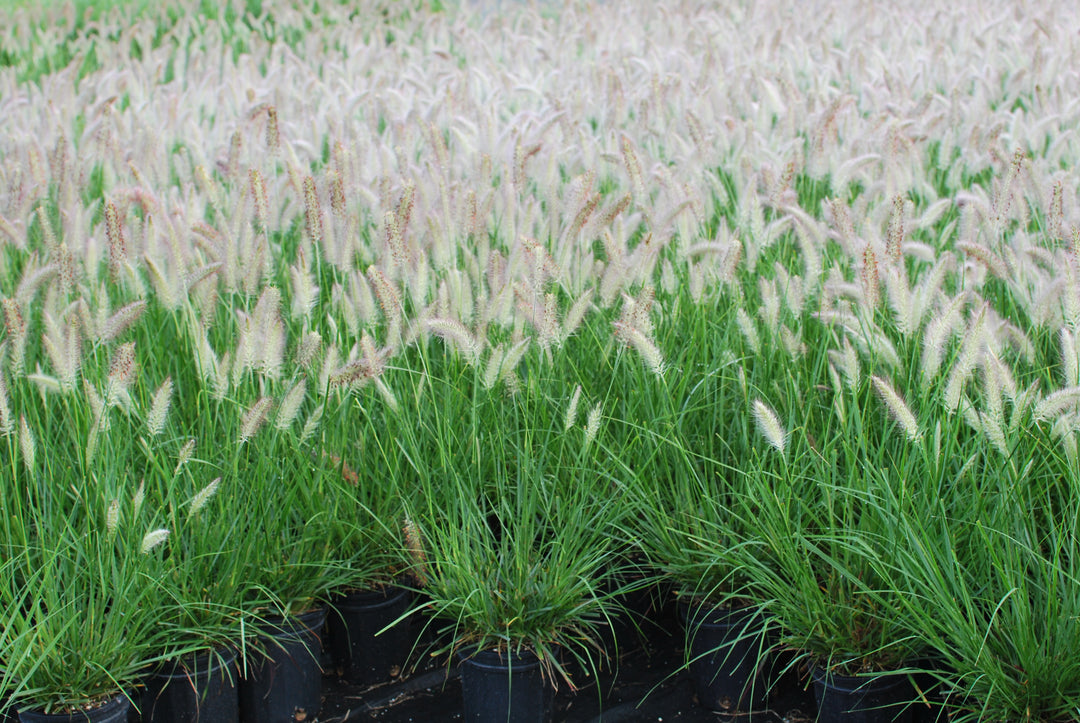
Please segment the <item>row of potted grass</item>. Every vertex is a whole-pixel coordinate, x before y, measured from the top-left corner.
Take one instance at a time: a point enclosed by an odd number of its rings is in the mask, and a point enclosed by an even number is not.
[[[5,382],[5,560],[10,566],[4,672],[17,704],[61,710],[111,696],[156,661],[242,642],[268,615],[300,613],[337,589],[387,584],[406,571],[422,586],[439,625],[450,621],[456,648],[530,649],[557,672],[563,647],[595,665],[595,629],[613,614],[620,564],[639,550],[693,598],[721,605],[757,606],[779,633],[779,644],[805,650],[824,671],[872,675],[890,672],[932,652],[960,708],[1009,718],[1009,711],[1066,709],[1070,667],[1038,665],[1049,644],[1021,617],[1040,609],[1056,628],[1052,641],[1067,640],[1075,499],[1070,459],[1047,428],[1040,406],[1015,383],[999,392],[1019,440],[1007,456],[936,401],[933,383],[916,410],[829,326],[807,317],[800,326],[809,352],[755,356],[736,304],[686,307],[670,326],[654,328],[666,367],[641,363],[630,325],[649,326],[645,295],[627,299],[615,327],[627,340],[604,336],[613,319],[591,317],[565,345],[483,370],[459,351],[428,338],[384,372],[370,340],[356,361],[332,369],[317,356],[286,379],[262,349],[245,369],[209,387],[191,359],[205,353],[203,329],[150,302],[140,318],[113,338],[81,338],[75,316],[52,318],[49,302],[22,327],[9,320]],[[1050,683],[1030,685],[1031,670],[1043,670]],[[42,342],[24,345],[14,362],[19,335]],[[1060,334],[1064,359],[1072,337]],[[1032,639],[1016,646],[1016,630]]]
[[[551,22],[535,10],[485,24],[466,13],[394,15],[306,4],[205,13],[174,11],[138,23],[13,16],[4,144],[0,279],[4,300],[2,436],[5,504],[3,564],[12,572],[4,631],[4,684],[19,708],[74,709],[115,693],[155,660],[246,644],[272,615],[294,616],[340,590],[415,579],[421,606],[465,649],[538,650],[549,674],[572,673],[558,646],[590,666],[621,589],[646,562],[697,603],[753,611],[773,632],[757,645],[803,650],[823,672],[873,675],[932,656],[957,714],[1005,719],[1074,717],[1077,677],[1064,654],[1074,635],[1072,558],[1080,311],[1069,186],[1071,109],[1052,63],[1016,64],[1034,36],[1068,61],[1068,43],[1052,22],[1000,23],[988,13],[976,43],[961,43],[972,9],[936,17],[938,57],[910,78],[880,71],[866,57],[909,59],[925,46],[892,31],[910,17],[861,8],[835,14],[861,40],[837,49],[832,19],[789,42],[763,19],[648,6],[609,17],[602,3],[568,8]],[[809,46],[850,54],[854,64],[805,75]],[[944,101],[939,91],[974,68],[988,79]],[[640,36],[657,51],[638,57],[624,39]],[[116,653],[79,647],[92,640],[124,644]],[[745,83],[688,82],[701,73]]]
[[[513,241],[469,235],[459,250],[468,273],[429,261],[422,247],[402,246],[416,188],[406,187],[384,222],[388,245],[363,272],[323,246],[317,184],[312,177],[295,178],[305,217],[277,232],[267,228],[263,176],[253,166],[236,209],[209,208],[229,239],[199,225],[200,250],[165,261],[142,222],[155,199],[100,203],[106,253],[94,246],[80,259],[57,237],[63,218],[48,202],[36,209],[25,247],[6,246],[5,426],[12,487],[42,485],[13,523],[9,555],[37,571],[38,540],[62,545],[62,535],[41,535],[52,519],[86,544],[139,511],[139,566],[159,561],[181,587],[173,643],[195,624],[194,648],[248,636],[256,615],[297,613],[334,589],[388,584],[430,546],[462,544],[440,536],[439,509],[489,519],[485,555],[496,560],[519,551],[490,523],[546,501],[516,494],[528,475],[578,492],[589,475],[608,480],[617,521],[590,527],[610,530],[612,563],[638,548],[693,596],[738,603],[781,599],[769,586],[800,582],[805,594],[826,589],[815,610],[772,610],[788,644],[813,650],[796,623],[829,614],[850,627],[878,625],[831,604],[842,593],[864,598],[898,574],[884,561],[859,557],[880,545],[869,469],[893,485],[897,474],[919,499],[948,496],[976,459],[1002,460],[1016,479],[1031,477],[1031,459],[1056,469],[1031,439],[1040,423],[1068,462],[1076,353],[1065,311],[1035,317],[1029,288],[1048,255],[1070,263],[1054,233],[1032,238],[1018,219],[978,227],[991,240],[966,246],[963,265],[948,246],[948,223],[927,220],[919,238],[941,231],[943,248],[905,236],[906,206],[894,203],[887,235],[858,245],[841,219],[850,212],[822,179],[813,183],[802,207],[743,200],[731,186],[708,223],[723,228],[747,207],[740,240],[656,244],[644,226],[627,233],[634,205],[605,209],[621,243],[605,228],[570,225],[559,241],[600,232],[606,248],[572,284],[554,260],[567,254],[528,238]],[[810,551],[837,564],[838,593],[827,591],[819,565],[776,571]],[[16,666],[8,666],[19,699],[36,688]],[[128,256],[125,242],[141,230],[146,256]],[[234,586],[208,604],[205,580]],[[493,403],[503,395],[526,406],[513,414]],[[858,650],[842,652],[838,667],[857,669]],[[539,460],[536,450],[560,445],[574,451]],[[206,193],[235,192],[235,177],[218,188],[208,176]],[[531,637],[531,648],[559,638],[549,629]],[[264,558],[265,539],[275,539],[279,558]],[[197,528],[213,512],[227,523]],[[547,527],[522,533],[540,543]],[[608,198],[574,214],[585,219]],[[868,537],[851,544],[855,522]],[[285,208],[287,192],[268,199]],[[828,666],[835,652],[815,652]],[[574,184],[592,189],[588,173]]]
[[[944,683],[953,718],[1068,720],[1073,714],[1077,676],[1071,664],[1047,665],[1047,660],[1063,660],[1058,647],[1075,636],[1067,587],[1077,542],[1073,518],[1076,501],[1075,455],[1050,408],[1075,392],[1040,393],[1042,385],[1054,388],[1053,369],[1076,357],[1069,328],[1059,332],[1060,346],[1003,368],[993,348],[981,360],[981,379],[972,375],[961,404],[950,408],[948,390],[954,378],[934,378],[918,361],[908,364],[853,351],[843,330],[808,317],[799,327],[818,353],[785,355],[779,339],[770,344],[772,356],[755,355],[745,333],[728,334],[729,349],[753,358],[753,364],[731,366],[725,382],[734,417],[718,427],[708,455],[676,438],[673,454],[679,472],[641,505],[647,531],[641,538],[655,565],[671,574],[688,597],[737,611],[748,609],[770,645],[795,650],[817,670],[816,681],[855,675],[850,689],[862,689],[875,679],[893,682],[923,668]],[[897,715],[926,695],[909,686],[887,710]],[[954,370],[970,352],[970,336],[949,349]],[[1007,444],[993,442],[995,423],[1007,430]],[[882,322],[869,311],[863,330]],[[821,711],[845,710],[824,699]],[[758,378],[750,370],[759,364],[768,370]],[[1047,337],[1047,330],[1034,328],[1031,335]]]
[[[592,362],[622,394],[601,397],[603,432],[576,436],[577,409],[590,395],[554,376],[524,384],[517,393],[563,402],[567,418],[559,425],[552,410],[536,419],[545,441],[571,479],[583,469],[602,484],[591,489],[592,510],[615,501],[623,508],[605,520],[613,548],[590,541],[590,550],[613,554],[604,568],[624,562],[628,549],[643,553],[693,604],[751,610],[769,634],[753,651],[764,658],[769,646],[796,650],[818,670],[817,682],[852,676],[851,689],[924,672],[940,680],[954,718],[1068,718],[1076,676],[1070,665],[1046,666],[1044,657],[1070,637],[1072,609],[1062,591],[1072,577],[1076,491],[1072,462],[1032,397],[1020,399],[1016,384],[1000,391],[1019,440],[1014,454],[1004,455],[958,413],[950,415],[929,390],[914,408],[890,380],[868,372],[873,361],[850,357],[843,373],[822,354],[762,363],[769,368],[757,381],[715,362],[705,373],[676,375],[670,371],[690,369],[699,350],[688,344],[662,377],[623,351],[574,358],[583,380]],[[408,459],[439,459],[439,464],[403,472],[428,481],[422,501],[453,478],[451,500],[437,504],[435,518],[452,509],[452,524],[425,534],[441,561],[448,543],[455,584],[433,594],[432,607],[446,612],[467,634],[545,651],[545,640],[511,628],[528,620],[520,607],[511,612],[499,607],[509,573],[495,562],[543,555],[533,546],[509,555],[501,530],[557,541],[572,550],[581,533],[557,527],[537,532],[535,515],[521,512],[521,478],[533,479],[527,492],[549,489],[516,442],[508,464],[498,446],[526,432],[510,421],[490,397],[475,394],[475,379],[454,377],[450,385],[440,379],[413,396],[428,405],[415,410],[419,424],[398,443]],[[595,444],[603,463],[583,468],[566,464],[569,444]],[[906,686],[894,691],[890,716],[926,701],[927,691]],[[599,616],[607,587],[598,576],[591,596]],[[737,333],[718,343],[729,353],[740,346]],[[417,542],[415,564],[426,571],[426,550]],[[1048,373],[1033,362],[1025,382]],[[690,324],[717,322],[715,308]],[[651,386],[665,390],[663,395],[634,394]],[[1043,632],[1043,618],[1054,631],[1052,644]],[[824,698],[822,710],[846,710]],[[520,475],[502,484],[508,466]],[[532,601],[544,611],[549,603],[540,595]],[[525,510],[544,508],[531,496]],[[761,397],[767,388],[777,400],[770,404]],[[1011,649],[1009,630],[1022,645]]]

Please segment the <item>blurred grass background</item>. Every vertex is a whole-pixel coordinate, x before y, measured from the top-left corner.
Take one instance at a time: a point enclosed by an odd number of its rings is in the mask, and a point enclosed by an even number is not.
[[[49,9],[62,9],[68,4],[78,16],[84,17],[89,10],[91,17],[97,17],[114,9],[119,8],[141,12],[152,6],[160,6],[168,4],[167,2],[148,0],[0,0],[0,12],[13,12],[17,10],[38,8]]]

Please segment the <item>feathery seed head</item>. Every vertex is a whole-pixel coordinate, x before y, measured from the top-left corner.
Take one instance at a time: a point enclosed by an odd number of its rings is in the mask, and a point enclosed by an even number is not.
[[[25,336],[27,329],[26,323],[21,311],[21,307],[18,301],[14,298],[4,298],[2,302],[5,325],[6,331],[9,337]]]
[[[489,358],[482,381],[485,389],[491,390],[499,380],[509,383],[512,378],[517,365],[524,356],[532,339],[526,337],[508,348],[503,345],[499,345],[493,349]]]
[[[265,181],[264,177],[257,168],[251,167],[249,171],[249,186],[254,206],[254,221],[256,233],[264,233],[268,232],[269,216],[269,204]]]
[[[498,381],[502,373],[502,366],[507,354],[507,350],[504,345],[499,345],[491,349],[482,379],[483,387],[487,390],[491,390]]]
[[[119,274],[121,268],[127,261],[127,247],[122,228],[120,214],[113,200],[107,200],[104,209],[105,222],[108,245],[109,271],[111,275],[115,277]]]
[[[345,365],[333,370],[329,375],[328,380],[329,385],[333,387],[346,386],[361,386],[381,376],[385,368],[383,356],[375,347],[374,340],[365,332],[361,336],[360,345],[361,357],[352,361]],[[336,357],[328,354],[327,362],[335,361]]]
[[[762,348],[760,338],[757,331],[756,325],[753,320],[743,307],[739,307],[736,311],[736,322],[738,327],[748,346],[755,356],[760,356]]]
[[[174,470],[174,475],[178,473],[180,470],[192,457],[196,447],[196,438],[191,438],[182,446],[178,453],[177,460],[177,464]]]
[[[1065,237],[1064,226],[1063,185],[1061,180],[1057,180],[1053,185],[1049,207],[1048,218],[1048,226],[1046,230],[1052,240],[1062,241]]]
[[[122,403],[129,398],[127,392],[135,382],[138,373],[135,350],[136,342],[126,342],[118,347],[111,361],[108,376],[108,385],[109,393],[106,401],[110,406]]]
[[[843,244],[846,248],[850,248],[856,237],[854,225],[849,207],[844,203],[842,199],[834,198],[829,203],[829,208],[831,212],[841,240]]]
[[[145,499],[145,480],[141,480],[133,498],[133,515],[136,519],[140,515]]]
[[[958,294],[949,304],[943,312],[933,317],[926,326],[923,335],[923,350],[921,360],[921,372],[924,382],[928,382],[935,378],[938,374],[946,346],[956,326],[960,322],[962,309],[966,301],[966,294]]]
[[[148,554],[163,543],[169,536],[169,530],[163,528],[159,528],[148,532],[144,536],[140,548],[141,554]]]
[[[301,257],[298,263],[289,267],[292,293],[291,312],[292,319],[297,320],[307,319],[318,301],[320,288],[315,282],[315,278],[306,262],[301,250]]]
[[[1078,454],[1077,433],[1080,429],[1080,418],[1076,415],[1064,415],[1056,419],[1051,429],[1051,436],[1061,443],[1065,456],[1070,468],[1075,468],[1078,462]]]
[[[106,399],[99,395],[97,390],[89,380],[84,378],[83,381],[83,387],[90,409],[94,427],[107,432],[110,428],[110,421],[108,415],[109,406]]]
[[[394,394],[393,390],[388,387],[386,381],[383,381],[381,377],[375,377],[375,387],[383,401],[390,407],[390,411],[395,414],[401,411],[401,407],[397,402],[397,398]]]
[[[599,402],[592,407],[587,415],[585,429],[585,443],[586,447],[590,446],[595,440],[599,432],[602,416],[602,406]]]
[[[730,247],[723,257],[719,272],[719,278],[724,284],[733,285],[737,282],[737,271],[743,255],[743,243],[738,239],[733,239]]]
[[[401,197],[397,206],[395,215],[399,233],[404,237],[410,223],[414,208],[415,203],[416,187],[415,183],[411,181],[407,181],[404,185]]]
[[[1080,347],[1077,343],[1077,337],[1066,327],[1062,327],[1060,334],[1061,358],[1065,386],[1075,386],[1080,385]]]
[[[857,351],[845,335],[842,355],[843,361],[843,373],[848,385],[852,389],[858,388],[860,382],[861,374],[860,364]]]
[[[320,404],[316,408],[309,416],[305,422],[300,438],[300,444],[303,445],[313,436],[319,425],[323,414],[324,405]]]
[[[906,273],[901,266],[897,265],[886,269],[884,277],[889,299],[889,304],[893,311],[893,317],[898,328],[903,335],[909,337],[913,336],[922,324],[922,313],[908,282]]]
[[[993,414],[982,413],[981,415],[982,430],[984,434],[994,447],[1005,457],[1009,457],[1011,453],[1010,447],[1000,419],[996,418]]]
[[[243,444],[250,440],[260,429],[267,419],[273,401],[272,397],[264,396],[255,401],[248,409],[242,417],[238,439],[239,443]]]
[[[783,347],[790,357],[794,359],[800,358],[806,353],[807,349],[801,338],[801,333],[793,330],[786,324],[781,324],[779,328],[779,336]]]
[[[761,305],[759,312],[770,334],[775,337],[779,331],[781,306],[781,300],[776,288],[776,280],[761,277],[758,284],[761,297]]]
[[[322,243],[323,237],[323,219],[321,205],[314,178],[309,175],[303,178],[303,194],[305,213],[306,230],[311,241],[316,244]]]
[[[408,516],[405,520],[403,529],[407,551],[413,562],[413,572],[419,585],[424,588],[428,583],[427,559],[421,535],[418,526]]]
[[[113,341],[135,323],[147,308],[147,302],[143,300],[137,300],[122,307],[109,317],[105,323],[101,332],[101,341]]]
[[[1055,391],[1041,399],[1035,406],[1033,413],[1036,420],[1042,421],[1055,420],[1066,413],[1076,413],[1080,411],[1080,386],[1074,386]]]
[[[161,434],[164,430],[170,408],[173,385],[171,377],[167,377],[155,393],[152,399],[150,410],[147,417],[147,428],[151,437]]]
[[[657,376],[662,376],[664,369],[664,361],[662,353],[656,345],[639,329],[617,321],[613,323],[617,338],[626,345],[635,349],[652,372]]]
[[[985,432],[983,425],[983,418],[975,408],[970,399],[966,396],[961,396],[958,406],[961,415],[964,420],[972,430],[979,434],[984,434]]]
[[[425,321],[424,325],[428,331],[449,342],[461,352],[469,363],[473,364],[477,362],[480,354],[481,344],[461,322],[452,318],[433,318]]]
[[[42,343],[56,372],[62,392],[66,393],[75,390],[82,362],[81,323],[79,315],[71,315],[66,324],[58,324],[49,312],[45,312],[44,319],[46,330],[42,337]]]
[[[221,481],[220,476],[209,483],[194,496],[191,501],[187,516],[189,519],[195,516],[209,501],[218,489]]]
[[[984,396],[987,413],[992,420],[999,425],[1004,423],[1004,402],[1002,372],[1004,365],[995,352],[989,349],[983,357],[981,366]]]
[[[580,325],[586,314],[591,307],[594,293],[592,287],[585,291],[576,299],[567,312],[562,325],[560,341],[565,341],[575,332]]]
[[[306,396],[306,381],[302,378],[283,396],[278,408],[274,426],[280,430],[285,430],[290,426],[297,416]]]
[[[385,245],[396,268],[403,268],[408,262],[408,256],[405,239],[399,219],[394,211],[388,211],[384,213],[383,222]]]
[[[280,134],[277,109],[273,104],[266,107],[267,118],[266,133],[266,145],[269,152],[273,155],[277,153],[280,148]]]
[[[768,443],[782,455],[786,452],[787,434],[775,411],[761,399],[755,399],[752,404],[752,413],[756,421],[759,431]]]
[[[327,182],[332,214],[339,220],[345,220],[347,211],[347,201],[345,187],[345,183],[339,171],[333,169],[327,172]]]
[[[106,513],[106,529],[110,538],[115,536],[118,529],[120,518],[120,505],[118,500],[113,499],[108,506]]]
[[[5,436],[10,436],[14,434],[16,424],[10,404],[10,399],[7,387],[6,377],[1,369],[0,372],[0,435]]]
[[[37,219],[41,228],[46,247],[50,253],[55,253],[59,245],[55,232],[49,219],[47,211],[44,205],[39,205],[36,210]]]
[[[386,320],[389,326],[400,325],[402,306],[400,295],[397,290],[378,267],[373,265],[368,268],[367,276]]]
[[[1008,270],[1004,260],[984,245],[974,242],[962,241],[956,243],[956,248],[977,261],[985,267],[990,273],[999,278],[1008,278]]]
[[[576,419],[578,405],[581,398],[582,388],[579,383],[575,388],[570,400],[565,416],[564,431],[569,431],[573,426]]]
[[[905,200],[902,195],[895,195],[893,199],[893,205],[888,227],[886,251],[886,256],[890,264],[895,266],[900,264],[905,233],[904,222],[905,209],[906,205]]]
[[[311,371],[313,365],[316,359],[322,350],[322,338],[316,331],[310,331],[302,337],[298,345],[295,356],[295,360],[297,365],[306,370]]]
[[[877,257],[871,244],[867,244],[863,253],[863,263],[861,271],[861,278],[864,303],[871,310],[876,309],[879,303],[880,295],[880,278]]]
[[[249,328],[256,336],[248,342],[253,346],[248,356],[254,359],[261,371],[270,378],[279,378],[284,361],[286,338],[285,325],[281,315],[281,291],[273,286],[266,286],[261,293],[254,310]]]
[[[635,149],[631,141],[628,136],[624,134],[620,139],[620,149],[622,153],[623,159],[631,184],[635,197],[639,199],[643,199],[645,195],[642,166]]]
[[[1026,160],[1026,153],[1020,148],[1016,148],[1011,162],[994,201],[991,222],[999,228],[1007,219],[1012,199],[1015,192],[1014,184]]]
[[[544,297],[544,303],[538,323],[538,342],[542,348],[547,349],[554,343],[559,342],[559,331],[560,327],[557,306],[557,296],[553,293],[547,293]]]
[[[890,415],[902,428],[910,441],[917,442],[921,438],[921,434],[916,417],[904,400],[892,385],[884,379],[875,375],[870,377],[875,390],[886,406]]]
[[[24,416],[20,414],[19,429],[19,441],[22,458],[27,471],[33,474],[35,470],[36,462],[36,445],[34,436]]]
[[[241,154],[243,149],[243,136],[239,130],[235,130],[231,136],[228,154],[224,166],[225,174],[230,178],[236,178],[240,171]]]
[[[984,352],[987,340],[986,321],[988,305],[984,305],[970,325],[964,339],[958,359],[949,377],[945,392],[945,407],[950,411],[956,410],[964,386],[971,375]]]

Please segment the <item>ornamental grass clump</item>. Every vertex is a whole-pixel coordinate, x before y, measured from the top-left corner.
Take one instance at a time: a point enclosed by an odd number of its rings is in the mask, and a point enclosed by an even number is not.
[[[951,716],[959,720],[1065,720],[1072,716],[1080,690],[1080,677],[1068,651],[1078,638],[1075,558],[1077,554],[1075,464],[1059,437],[1060,432],[1027,405],[1013,434],[1025,443],[1003,451],[990,442],[970,458],[966,466],[921,515],[895,519],[901,553],[891,574],[894,584],[909,587],[914,593],[905,601],[908,615],[915,621],[936,663],[932,671],[941,683]]]
[[[630,462],[636,504],[632,524],[650,566],[674,585],[679,595],[694,602],[718,605],[746,605],[736,597],[744,585],[740,570],[726,557],[731,547],[740,543],[743,534],[731,505],[739,493],[739,417],[733,411],[744,406],[748,389],[743,363],[753,352],[735,311],[737,302],[725,294],[697,304],[684,295],[673,301],[672,323],[665,325],[661,342],[667,350],[670,372],[662,377],[630,359],[616,363],[612,371],[613,385],[644,390],[618,406],[619,421],[612,434],[625,434],[620,455]],[[703,343],[680,345],[679,339],[702,339]]]
[[[10,639],[3,653],[3,666],[12,701],[18,708],[60,713],[100,704],[129,690],[146,667],[162,657],[170,643],[166,625],[183,605],[170,597],[163,572],[164,545],[172,533],[158,500],[148,500],[143,492],[147,481],[154,486],[162,460],[144,444],[146,421],[155,415],[133,342],[84,344],[78,323],[71,317],[56,322],[46,304],[40,315],[27,320],[28,330],[45,321],[44,354],[49,366],[38,365],[37,348],[31,348],[23,361],[33,361],[39,372],[21,375],[5,356],[0,387],[4,409],[19,421],[4,434],[0,452],[5,472],[0,490],[5,511],[0,547],[11,568],[0,590],[6,609],[11,610]],[[52,333],[65,340],[63,348],[49,340]]]
[[[605,654],[600,642],[600,630],[618,610],[615,598],[621,591],[620,566],[625,545],[622,523],[625,508],[623,484],[599,463],[605,456],[602,430],[590,419],[567,426],[566,398],[557,400],[547,395],[552,388],[538,376],[526,376],[512,397],[489,393],[467,368],[454,377],[420,376],[409,398],[420,422],[396,441],[407,465],[397,471],[407,491],[407,536],[413,575],[426,602],[421,609],[450,651],[468,657],[486,649],[512,653],[533,652],[541,659],[547,678],[573,685],[571,660],[594,674]]]
[[[160,660],[167,638],[160,627],[171,606],[158,573],[160,546],[169,533],[163,527],[145,531],[126,521],[89,530],[58,525],[53,521],[39,521],[47,535],[26,546],[22,564],[5,578],[0,595],[6,605],[13,605],[3,666],[10,698],[16,708],[49,713],[66,713],[100,705],[133,689],[146,666]],[[127,503],[120,514],[131,518],[134,512]]]
[[[324,423],[339,420],[350,399],[331,395],[317,402],[307,390],[319,382],[314,372],[298,366],[287,377],[277,365],[246,370],[222,370],[222,359],[218,359],[218,372],[229,375],[217,387],[201,388],[195,423],[187,428],[181,451],[186,459],[177,461],[177,483],[168,492],[180,495],[171,507],[182,520],[188,554],[201,566],[216,565],[218,580],[229,600],[206,601],[230,612],[234,635],[255,632],[249,623],[269,615],[293,615],[319,606],[331,593],[357,579],[351,563],[372,564],[362,556],[367,550],[357,544],[368,513],[359,506],[355,489],[357,481],[337,454],[341,447],[323,445]],[[233,521],[225,530],[204,530],[215,518]],[[243,358],[226,353],[223,360]],[[223,545],[215,554],[212,546]],[[205,345],[202,352],[213,354]]]

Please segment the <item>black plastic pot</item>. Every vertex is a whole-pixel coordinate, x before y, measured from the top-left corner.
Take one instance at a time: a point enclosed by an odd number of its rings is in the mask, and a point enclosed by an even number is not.
[[[707,709],[728,714],[747,714],[763,706],[766,684],[761,673],[764,667],[765,633],[760,615],[752,608],[730,608],[682,604],[680,606],[680,616],[685,626],[689,643],[689,670],[696,687],[699,704]]]
[[[379,634],[384,629],[407,612],[412,597],[408,590],[393,587],[382,590],[356,591],[335,597],[331,602],[327,617],[326,643],[332,660],[340,675],[351,683],[372,684],[385,682],[394,678],[406,663],[416,641],[415,633],[409,621],[405,620]]]
[[[241,679],[238,690],[240,719],[243,723],[293,723],[316,720],[320,708],[322,671],[319,664],[320,636],[326,617],[326,609],[319,609],[296,616],[270,621],[266,629],[259,637],[257,648],[249,651],[247,676]]]
[[[130,704],[127,698],[121,695],[93,709],[65,714],[48,714],[27,710],[19,711],[19,720],[23,723],[126,723],[128,718]]]
[[[908,666],[918,671],[912,677],[914,692],[911,719],[912,723],[945,723],[949,718],[948,690],[938,675],[949,670],[940,660],[932,657],[924,657],[914,661]]]
[[[817,667],[812,672],[813,683],[818,706],[818,723],[912,723],[911,703],[915,696],[914,690],[907,675],[884,675],[875,677],[847,676],[827,672]]]
[[[239,716],[237,685],[238,675],[235,652],[229,650],[221,650],[183,658],[164,667],[148,679],[142,699],[142,722],[147,723],[237,723]]]
[[[463,720],[475,723],[546,723],[549,719],[554,690],[544,676],[541,662],[535,654],[528,652],[519,655],[489,650],[480,652],[461,660],[461,679],[464,707]]]
[[[650,629],[656,627],[654,619],[658,614],[662,593],[658,585],[654,583],[634,588],[627,592],[618,593],[615,597],[616,607],[609,612],[610,617],[599,621],[597,629],[597,642],[607,655],[613,669],[617,666],[618,659],[630,650],[637,654],[648,654],[649,648],[643,644],[648,640]],[[628,581],[622,578],[617,582],[605,581],[605,593],[617,584],[624,584]]]

